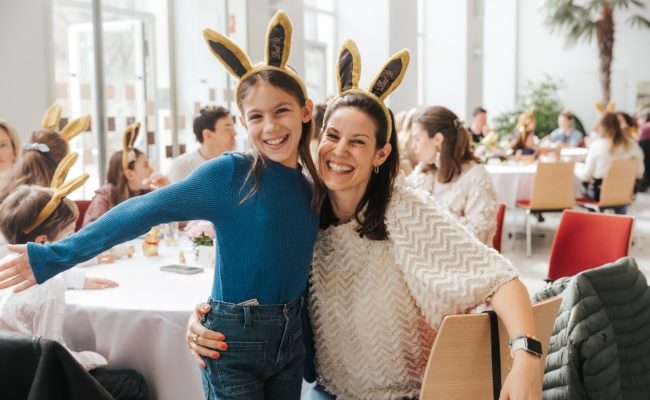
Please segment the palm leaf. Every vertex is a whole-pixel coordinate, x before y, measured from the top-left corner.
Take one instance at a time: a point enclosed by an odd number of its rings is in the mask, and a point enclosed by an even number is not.
[[[650,29],[650,20],[647,19],[640,15],[633,15],[627,19],[627,22],[633,27],[637,26],[640,28],[646,28]]]

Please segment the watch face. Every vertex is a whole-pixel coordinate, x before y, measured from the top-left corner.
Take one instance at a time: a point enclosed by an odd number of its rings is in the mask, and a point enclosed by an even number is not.
[[[542,355],[542,349],[541,342],[538,341],[534,339],[527,339],[526,342],[526,346],[528,350],[528,351]]]

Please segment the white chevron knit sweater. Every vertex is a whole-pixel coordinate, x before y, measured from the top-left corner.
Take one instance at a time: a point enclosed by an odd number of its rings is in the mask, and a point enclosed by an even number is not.
[[[517,276],[517,272],[508,260],[481,243],[447,213],[440,210],[426,193],[398,187],[394,192],[386,219],[390,240],[374,241],[360,237],[354,230],[356,222],[330,227],[320,233],[316,243],[310,285],[309,309],[314,331],[316,369],[319,383],[340,399],[395,399],[418,396],[427,359],[439,324],[445,315],[466,312],[487,299],[503,284]]]

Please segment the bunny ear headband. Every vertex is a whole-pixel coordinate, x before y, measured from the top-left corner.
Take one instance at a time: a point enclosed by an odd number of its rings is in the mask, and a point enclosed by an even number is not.
[[[237,44],[225,36],[208,28],[203,30],[203,35],[211,52],[239,82],[236,89],[236,98],[239,98],[240,83],[253,74],[265,70],[275,70],[280,71],[294,79],[301,89],[305,100],[307,96],[307,92],[303,81],[291,68],[286,65],[291,50],[292,27],[291,22],[286,13],[280,9],[271,19],[267,28],[265,56],[265,61],[253,66],[251,60]]]
[[[57,167],[57,172],[63,173],[63,177],[60,182],[62,182],[56,187],[52,187],[55,191],[52,197],[45,206],[39,213],[33,223],[28,227],[23,230],[24,233],[29,234],[41,225],[46,220],[50,217],[61,203],[64,198],[72,192],[83,185],[89,177],[89,174],[85,173],[69,182],[62,183],[70,167],[58,169]],[[70,166],[75,162],[73,161]]]
[[[361,69],[361,61],[359,52],[354,41],[347,39],[343,44],[339,52],[337,67],[337,77],[336,75],[338,95],[329,102],[330,106],[334,103],[336,99],[351,93],[360,94],[369,98],[379,105],[383,111],[387,126],[387,135],[386,142],[390,140],[392,129],[392,124],[389,111],[384,102],[387,97],[399,86],[403,79],[409,64],[410,58],[410,54],[408,50],[404,49],[394,54],[383,66],[370,85],[368,91],[358,87]],[[324,118],[327,119],[330,108],[328,105]]]
[[[65,140],[66,144],[72,139],[89,128],[90,124],[90,115],[86,115],[70,122],[59,132],[60,136]],[[42,128],[58,131],[59,124],[61,116],[61,107],[55,103],[48,108],[43,117],[41,123]],[[69,145],[68,147],[68,153],[69,151]]]
[[[594,106],[599,113],[609,112],[613,112],[616,111],[616,104],[612,102],[610,102],[605,105],[604,104],[600,102],[596,102]]]
[[[128,125],[123,134],[122,141],[122,165],[123,171],[128,170],[128,165],[130,161],[135,161],[135,153],[133,150],[135,141],[138,135],[140,127],[140,122],[136,122],[135,124],[129,126]]]

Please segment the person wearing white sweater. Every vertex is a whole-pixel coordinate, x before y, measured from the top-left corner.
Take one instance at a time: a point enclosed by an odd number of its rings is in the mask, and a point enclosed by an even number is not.
[[[484,166],[480,164],[480,160],[473,154],[471,137],[458,117],[450,110],[444,107],[436,106],[423,108],[414,118],[413,132],[415,140],[414,147],[419,163],[405,181],[409,186],[426,191],[431,194],[439,205],[453,215],[484,244],[491,245],[496,229],[496,217],[498,209],[498,203],[492,180]]]
[[[345,66],[355,66],[356,49],[347,41],[341,53],[348,61],[341,65],[340,95],[329,104],[325,117],[323,137],[319,146],[319,172],[328,190],[321,209],[321,229],[316,243],[308,297],[308,309],[313,329],[314,371],[307,368],[306,379],[314,372],[317,383],[303,394],[303,399],[397,399],[418,397],[426,362],[437,330],[444,315],[466,312],[487,299],[503,321],[511,337],[536,331],[527,292],[509,261],[484,245],[435,204],[428,194],[408,188],[395,188],[394,183],[398,172],[399,158],[392,115],[383,103],[382,88],[394,88],[401,78],[371,86],[381,93],[368,94],[353,83],[359,72],[345,74]],[[540,399],[542,389],[539,358],[526,351],[515,351],[512,369],[503,385],[502,396],[512,399]],[[223,335],[207,330],[197,320],[210,308],[200,304],[190,320],[186,337],[198,364],[204,365],[201,356],[212,357],[225,346]],[[391,67],[408,64],[398,53],[392,60]],[[380,77],[400,75],[393,71]]]
[[[575,174],[582,181],[589,185],[585,195],[589,198],[598,201],[600,197],[600,187],[602,180],[613,161],[619,159],[638,159],[636,174],[636,179],[642,179],[645,171],[644,162],[644,154],[637,142],[625,135],[621,127],[616,113],[606,112],[601,117],[596,126],[595,138],[589,145],[586,159],[584,164],[579,164]],[[615,207],[615,212],[619,214],[626,214],[626,207]]]

